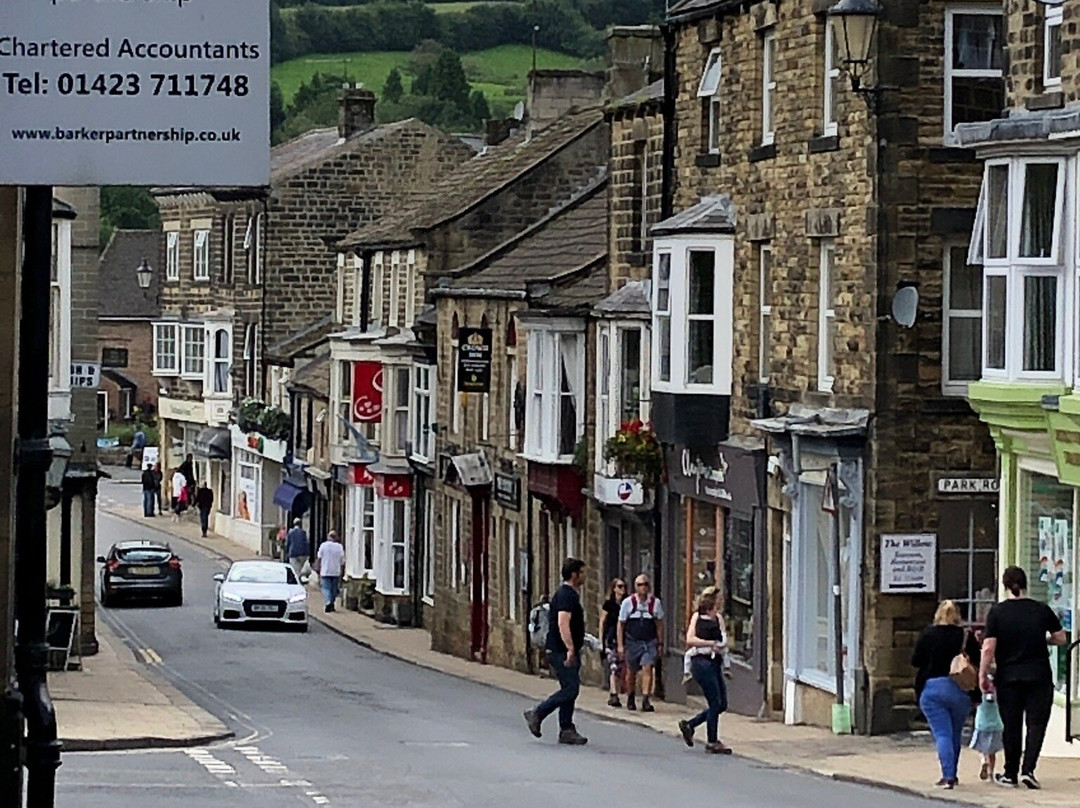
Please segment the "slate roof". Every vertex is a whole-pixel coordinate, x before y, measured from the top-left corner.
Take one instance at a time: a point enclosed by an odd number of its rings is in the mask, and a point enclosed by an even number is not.
[[[157,230],[116,230],[101,257],[99,265],[99,294],[98,317],[121,317],[152,320],[161,314],[159,294],[159,271],[161,264],[161,232]],[[145,257],[155,271],[152,275],[150,287],[144,290],[139,287],[136,272]]]
[[[335,321],[335,314],[331,313],[320,319],[311,323],[267,348],[268,358],[280,360],[292,359],[303,353],[311,350],[327,339],[330,334],[341,328]]]
[[[671,21],[703,15],[714,10],[720,10],[726,7],[738,6],[740,0],[677,0],[667,9],[667,19]]]
[[[471,209],[602,123],[604,110],[597,106],[562,116],[550,125],[529,135],[523,132],[467,161],[434,185],[429,194],[354,232],[341,241],[339,247],[349,249],[357,247],[380,248],[411,246],[418,243],[415,231],[428,230]]]
[[[302,388],[311,392],[322,399],[329,399],[330,377],[330,352],[328,346],[294,373],[288,387],[295,388]]]
[[[611,103],[611,108],[615,110],[626,109],[635,109],[642,106],[663,101],[664,93],[664,82],[662,78],[626,96]]]
[[[632,281],[625,284],[620,288],[597,303],[594,308],[597,313],[607,315],[651,315],[651,303],[645,281]]]
[[[455,272],[445,287],[437,291],[441,294],[453,296],[456,292],[478,294],[482,290],[527,292],[530,284],[541,282],[557,282],[604,259],[607,253],[607,179],[605,175],[584,188],[574,197],[543,219],[486,255]]]
[[[704,196],[699,203],[653,226],[651,232],[654,237],[683,233],[734,233],[736,224],[735,206],[727,195]]]

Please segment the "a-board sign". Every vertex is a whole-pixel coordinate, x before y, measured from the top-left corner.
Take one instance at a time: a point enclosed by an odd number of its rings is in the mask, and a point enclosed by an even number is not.
[[[269,0],[4,0],[0,5],[0,185],[149,185],[264,186],[269,183]]]

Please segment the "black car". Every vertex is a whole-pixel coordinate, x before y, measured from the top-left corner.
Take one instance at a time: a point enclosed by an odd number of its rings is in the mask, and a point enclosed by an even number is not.
[[[107,555],[98,557],[97,561],[103,565],[100,574],[100,599],[103,606],[112,606],[121,598],[148,597],[163,598],[176,605],[182,604],[183,598],[181,561],[168,544],[149,541],[116,542],[110,549]]]

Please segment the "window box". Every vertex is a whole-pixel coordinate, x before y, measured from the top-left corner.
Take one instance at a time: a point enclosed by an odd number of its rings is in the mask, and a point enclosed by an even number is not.
[[[580,321],[553,321],[542,323],[530,324],[528,341],[528,409],[525,434],[525,457],[532,461],[554,464],[571,464],[584,430],[585,371],[584,328]]]

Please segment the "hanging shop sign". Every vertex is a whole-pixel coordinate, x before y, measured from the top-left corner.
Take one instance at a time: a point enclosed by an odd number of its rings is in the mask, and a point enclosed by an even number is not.
[[[594,475],[593,492],[598,502],[607,505],[617,505],[640,506],[644,501],[644,489],[641,481],[631,478],[611,478],[598,474]]]
[[[937,586],[936,576],[937,538],[935,534],[882,534],[881,539],[881,574],[880,591],[884,594],[912,594],[936,592]]]
[[[462,327],[459,332],[458,369],[458,392],[469,393],[489,393],[491,381],[492,347],[492,329]]]
[[[269,0],[95,0],[5,0],[0,6],[0,105],[3,109],[3,125],[0,129],[0,185],[161,185],[266,186],[269,182]]]
[[[500,505],[513,510],[521,510],[521,498],[522,482],[519,476],[495,472],[494,477],[494,498]]]
[[[675,493],[748,514],[762,504],[765,456],[763,451],[754,451],[720,443],[715,451],[703,456],[687,446],[677,445],[666,455],[670,489]]]
[[[393,499],[409,499],[412,495],[412,477],[407,474],[376,474],[375,479],[375,490],[379,497]]]
[[[383,398],[383,368],[381,363],[370,361],[353,362],[353,389],[352,412],[354,422],[363,423],[378,423],[382,421]]]

